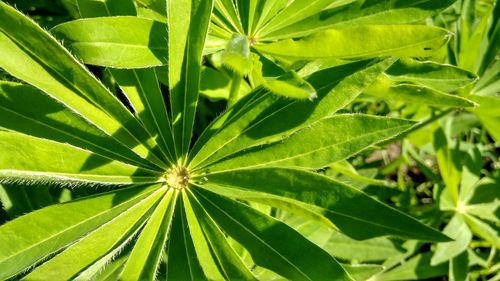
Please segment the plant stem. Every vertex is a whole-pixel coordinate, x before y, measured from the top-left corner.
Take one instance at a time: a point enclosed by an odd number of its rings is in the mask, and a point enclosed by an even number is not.
[[[231,86],[228,100],[227,107],[228,108],[232,107],[238,100],[238,96],[242,79],[243,77],[239,74],[237,72],[233,71],[232,73]]]

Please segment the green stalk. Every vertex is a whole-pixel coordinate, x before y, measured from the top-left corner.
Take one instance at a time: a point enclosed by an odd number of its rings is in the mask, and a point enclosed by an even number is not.
[[[227,107],[228,108],[232,107],[238,100],[238,96],[240,87],[242,80],[243,77],[238,73],[234,71],[232,73],[231,86],[228,100]]]

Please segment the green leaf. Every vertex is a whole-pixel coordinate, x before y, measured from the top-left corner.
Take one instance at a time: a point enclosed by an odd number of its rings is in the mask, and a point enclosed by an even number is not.
[[[223,65],[241,76],[247,75],[250,70],[252,66],[252,62],[250,58],[250,43],[247,37],[242,35],[237,34],[233,34],[232,38],[228,42],[224,51],[222,51],[220,60]]]
[[[173,200],[175,190],[169,189],[151,215],[147,223],[138,238],[124,266],[123,270],[118,278],[120,280],[155,280],[157,270],[167,237],[175,206],[175,200]]]
[[[212,171],[225,171],[250,167],[275,166],[322,168],[333,162],[345,159],[372,145],[388,139],[401,133],[411,127],[414,123],[408,120],[384,118],[365,115],[349,115],[345,114],[329,117],[312,124],[308,127],[298,131],[289,137],[277,142],[243,151],[230,156],[215,163],[207,163],[206,167]]]
[[[364,90],[366,94],[390,101],[401,101],[410,104],[423,104],[436,106],[453,107],[472,107],[477,106],[477,104],[465,98],[458,96],[449,94],[423,86],[403,83],[396,83],[389,78],[381,76],[378,80],[369,87]]]
[[[451,65],[445,65],[427,61],[428,62],[422,62],[410,59],[400,59],[387,70],[386,73],[390,78],[391,80],[399,82],[409,82],[425,86],[439,91],[448,92],[457,90],[472,83],[478,79],[478,77],[472,73]]]
[[[94,17],[98,17],[107,15],[126,16],[126,15],[135,16],[136,14],[136,9],[133,0],[75,0],[77,7],[81,17],[87,18]]]
[[[118,17],[109,17],[82,19],[64,23],[57,26],[50,31],[67,46],[71,52],[88,64],[118,68],[139,68],[155,66],[159,66],[167,64],[167,28],[165,24],[144,18],[128,16],[122,16]]]
[[[109,69],[111,73],[130,103],[137,118],[142,121],[149,134],[153,137],[169,160],[173,163],[175,154],[172,133],[170,125],[171,124],[166,110],[165,103],[159,84],[156,70],[152,68],[150,69],[124,70]]]
[[[167,280],[183,280],[190,281],[207,280],[197,257],[187,220],[184,205],[183,196],[181,195],[176,198],[178,200],[176,203],[167,249],[168,249],[167,274]]]
[[[265,23],[267,23],[277,15],[279,11],[286,7],[289,2],[288,0],[274,0],[272,1],[260,0],[257,8],[258,10],[255,17],[256,23],[254,23],[253,33],[249,33],[255,36],[259,35]]]
[[[322,214],[331,221],[346,234],[356,239],[365,239],[385,235],[393,235],[407,238],[434,241],[449,241],[449,238],[439,232],[424,225],[413,218],[401,212],[375,200],[364,193],[356,189],[335,181],[330,178],[318,174],[300,170],[280,168],[262,168],[260,169],[245,169],[223,173],[214,172],[204,175],[206,182],[201,186],[214,192],[221,193],[226,196],[233,197],[240,191],[253,191],[261,193],[261,197],[273,195],[281,196],[280,200],[292,203],[305,203],[309,205],[309,209]],[[253,200],[249,196],[246,200]]]
[[[191,152],[190,168],[194,168],[202,165],[206,162],[212,162],[239,151],[273,141],[279,141],[296,131],[305,128],[312,123],[332,114],[348,104],[361,93],[364,88],[369,85],[395,61],[385,60],[383,61],[364,61],[331,68],[318,72],[308,77],[306,81],[316,89],[318,97],[313,102],[307,101],[285,99],[259,89],[248,95],[213,122],[199,139]]]
[[[389,56],[408,57],[429,57],[446,43],[449,37],[449,32],[443,29],[433,27],[414,25],[370,25],[368,26],[358,26],[341,29],[330,29],[316,33],[302,39],[296,41],[289,39],[278,41],[274,43],[253,45],[255,49],[262,53],[278,57],[309,60],[323,58],[351,59],[377,57]],[[321,49],[316,47],[321,45]]]
[[[444,228],[443,233],[450,237],[454,239],[454,241],[443,243],[439,243],[432,257],[431,261],[431,265],[437,265],[441,263],[446,261],[451,260],[459,255],[465,251],[472,240],[472,234],[467,225],[459,214],[455,214],[446,227]]]
[[[430,266],[430,260],[433,253],[427,252],[429,253],[419,254],[407,261],[401,265],[387,272],[380,274],[375,277],[377,281],[398,281],[415,280],[428,279],[434,277],[442,276],[448,274],[448,264],[444,263],[436,266]]]
[[[224,276],[228,280],[256,280],[256,279],[243,262],[229,243],[224,233],[220,230],[218,226],[208,214],[193,194],[189,191],[189,200],[201,226],[205,236],[210,245],[210,249],[213,253],[214,258],[217,262]]]
[[[213,0],[183,0],[172,4],[172,0],[167,2],[168,25],[168,53],[169,85],[172,114],[172,125],[177,158],[185,162],[190,145],[199,90],[200,75],[203,49],[213,6]]]
[[[296,280],[322,280],[326,278],[332,280],[352,280],[341,266],[329,255],[319,247],[309,241],[285,224],[273,218],[263,214],[243,204],[222,197],[202,189],[193,189],[193,192],[210,216],[216,221],[219,226],[249,251],[256,264],[272,270],[286,278]],[[305,255],[309,259],[304,259]]]
[[[94,277],[96,281],[113,281],[118,279],[120,273],[123,268],[124,265],[127,260],[128,256],[125,254],[114,259],[111,263],[107,264],[105,268],[99,273],[99,275]]]
[[[70,184],[75,182],[109,184],[150,183],[157,182],[162,173],[136,167],[72,146],[16,133],[0,131],[0,174],[0,181],[7,182],[27,181],[42,182],[66,182]]]
[[[391,257],[404,253],[403,248],[393,241],[385,237],[381,237],[360,241],[355,240],[339,232],[335,232],[330,238],[324,248],[328,252],[335,257],[345,260],[354,260],[358,262],[364,262],[381,261]]]
[[[136,0],[137,3],[143,6],[148,8],[148,9],[152,10],[161,16],[166,17],[166,1],[162,0]]]
[[[0,126],[10,130],[41,138],[69,144],[91,151],[106,157],[142,167],[148,168],[157,169],[152,163],[140,157],[131,150],[123,145],[113,138],[104,133],[79,115],[36,88],[30,86],[12,82],[0,81]]]
[[[41,280],[45,279],[56,280],[66,280],[70,279],[81,271],[94,263],[100,258],[120,245],[125,245],[127,241],[131,241],[134,237],[133,233],[137,231],[146,219],[150,211],[165,193],[166,189],[161,188],[125,211],[112,220],[104,224],[94,231],[85,236],[80,240],[70,246],[62,252],[40,266],[23,278],[30,280]]]
[[[290,71],[280,76],[275,79],[267,79],[263,82],[262,86],[270,91],[275,94],[295,99],[306,99],[313,100],[317,98],[317,94],[314,88],[308,83],[300,77],[293,71]]]
[[[278,13],[272,17],[269,21],[264,27],[259,30],[259,34],[263,34],[264,35],[277,29],[285,27],[298,22],[319,12],[332,3],[332,0],[296,0],[290,2],[287,6]]]
[[[52,206],[33,212],[0,226],[0,241],[3,246],[0,249],[0,278],[5,279],[19,273],[23,270],[42,260],[47,256],[58,251],[119,214],[151,194],[158,186],[141,186],[120,190]]]
[[[4,20],[0,21],[0,47],[2,51],[0,58],[0,67],[19,79],[23,80],[49,94],[55,99],[62,103],[108,134],[134,150],[137,154],[161,167],[166,167],[164,161],[159,159],[159,153],[154,142],[147,132],[119,100],[114,96],[86,69],[75,59],[52,37],[45,31],[31,20],[3,2],[0,2],[0,17]]]
[[[495,141],[500,142],[500,112],[498,109],[500,106],[500,98],[495,96],[483,96],[469,95],[466,97],[478,103],[480,106],[471,111],[476,114],[481,121],[482,124],[487,130],[491,135]]]
[[[218,19],[217,24],[221,24],[220,20],[225,21],[221,25],[225,27],[231,32],[234,31],[244,34],[245,33],[241,24],[236,7],[234,1],[230,0],[215,0],[214,16]]]
[[[227,280],[223,275],[223,273],[219,268],[208,241],[204,234],[199,221],[197,218],[192,206],[192,200],[189,200],[187,193],[183,191],[182,195],[183,197],[184,207],[187,223],[187,227],[189,231],[191,239],[193,243],[196,254],[197,259],[200,264],[205,276],[207,280]]]
[[[449,266],[449,279],[450,281],[454,281],[469,280],[468,276],[469,274],[469,264],[468,253],[469,252],[465,251],[463,253],[458,256],[451,259]]]
[[[500,239],[498,227],[494,227],[485,222],[478,219],[473,216],[464,213],[463,217],[470,229],[475,235],[480,237],[487,241],[492,245],[498,249],[500,248]]]
[[[384,267],[380,265],[366,264],[358,264],[354,265],[346,264],[341,265],[343,266],[354,279],[355,280],[370,280],[370,278],[378,273],[382,272],[384,269]]]
[[[278,39],[305,36],[318,31],[330,28],[342,28],[363,25],[394,24],[403,24],[419,22],[451,5],[456,0],[444,0],[440,1],[428,0],[415,1],[411,0],[385,1],[373,0],[359,0],[355,1],[343,1],[349,4],[339,5],[326,9],[294,24],[268,32],[262,32],[261,36],[266,39]]]
[[[461,173],[460,152],[455,149],[451,149],[449,146],[447,136],[442,128],[439,128],[434,131],[433,138],[433,143],[436,155],[436,159],[438,163],[439,170],[445,184],[446,188],[444,192],[448,194],[454,205],[456,207],[458,202],[459,196],[458,190],[461,179]]]

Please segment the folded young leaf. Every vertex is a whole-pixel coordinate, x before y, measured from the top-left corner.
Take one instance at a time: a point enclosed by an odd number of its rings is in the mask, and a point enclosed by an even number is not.
[[[65,46],[71,50],[74,55],[81,59],[87,64],[117,68],[140,68],[165,65],[167,64],[167,29],[166,24],[144,18],[129,16],[116,16],[110,17],[94,18],[82,19],[64,23],[52,28],[51,33],[63,42]]]
[[[60,250],[83,236],[97,227],[105,223],[148,196],[160,186],[154,185],[152,186],[140,186],[102,194],[48,207],[31,213],[7,223],[0,228],[0,272],[0,279],[6,279],[15,275],[41,261],[47,256]]]
[[[73,244],[63,251],[28,274],[25,278],[27,280],[69,280],[80,272],[90,266],[100,258],[115,249],[119,246],[131,241],[135,236],[133,235],[147,219],[150,212],[166,192],[166,188],[161,188],[123,212],[113,219],[86,235],[80,240]]]
[[[112,137],[107,135],[79,115],[41,91],[31,86],[18,83],[4,81],[0,81],[0,126],[15,131],[40,138],[47,139],[63,143],[67,143],[80,148],[86,149],[106,157],[142,167],[152,169],[159,169],[154,164],[142,158]]]
[[[274,79],[267,79],[263,82],[262,86],[270,91],[275,94],[287,97],[294,99],[305,99],[314,100],[317,96],[316,90],[306,81],[300,77],[293,71],[289,71],[283,75],[278,77]]]
[[[352,59],[390,56],[405,57],[429,57],[446,43],[451,35],[447,30],[435,27],[415,25],[370,25],[366,26],[358,26],[341,29],[330,29],[316,33],[304,38],[295,41],[290,39],[283,40],[267,44],[262,43],[254,45],[254,48],[260,52],[277,57],[309,60],[323,58]],[[316,47],[321,45],[321,49]]]
[[[212,171],[222,171],[235,170],[248,167],[279,166],[313,168],[322,168],[333,162],[345,159],[374,144],[381,142],[399,134],[410,128],[415,123],[407,120],[376,117],[368,115],[349,115],[337,115],[318,121],[282,140],[265,145],[256,147],[230,155],[215,163],[207,163],[206,168]]]
[[[261,196],[269,194],[285,197],[300,202],[319,207],[313,210],[321,213],[346,234],[356,239],[364,239],[386,235],[392,235],[412,239],[417,239],[431,241],[450,241],[448,237],[435,230],[424,225],[415,219],[374,199],[362,192],[356,189],[335,181],[328,177],[313,173],[300,170],[281,168],[261,168],[218,173],[214,172],[205,175],[207,183],[200,186],[214,192],[218,192],[217,186],[232,188],[236,191],[243,189],[265,193]],[[230,196],[229,191],[224,196]]]
[[[113,185],[119,184],[142,183],[156,183],[160,177],[162,173],[129,165],[70,145],[37,138],[17,133],[0,131],[0,174],[0,182],[44,182],[64,184],[79,183]]]
[[[262,85],[265,88],[275,94],[294,99],[307,99],[312,100],[317,98],[316,90],[303,78],[298,75],[295,71],[291,70],[286,71],[279,67],[278,65],[264,57],[260,57],[255,55],[253,59],[253,69],[249,76],[252,87],[257,87]]]
[[[421,21],[432,15],[436,14],[440,11],[451,5],[456,0],[443,0],[439,1],[429,0],[416,1],[412,0],[385,1],[375,0],[357,0],[355,1],[346,1],[348,4],[325,9],[320,12],[313,15],[291,25],[272,30],[265,29],[259,34],[263,39],[268,40],[302,37],[318,31],[330,28],[338,28],[351,27],[357,25],[400,24],[407,24]]]
[[[476,81],[478,78],[475,74],[451,65],[447,65],[430,62],[422,62],[410,59],[400,59],[389,68],[386,73],[390,78],[391,80],[399,82],[409,82],[421,85],[440,91],[447,92],[451,92],[464,87]]]
[[[248,206],[218,195],[203,189],[194,189],[193,193],[207,212],[223,230],[247,249],[257,265],[270,269],[286,278],[294,280],[352,280],[336,260],[319,247],[308,240],[287,225]],[[304,260],[304,256],[309,257]]]
[[[221,64],[228,68],[232,71],[237,73],[238,75],[243,76],[247,75],[250,71],[252,67],[252,62],[250,58],[250,43],[247,37],[242,35],[234,34],[227,44],[224,50],[216,55],[220,55],[220,60]]]
[[[154,141],[142,126],[118,99],[66,50],[49,34],[30,19],[3,2],[0,2],[0,17],[4,20],[0,21],[0,47],[2,51],[0,58],[0,66],[10,74],[40,89],[68,107],[105,132],[135,151],[138,155],[151,161],[161,167],[166,167],[165,161],[160,159],[162,154],[156,149]]]

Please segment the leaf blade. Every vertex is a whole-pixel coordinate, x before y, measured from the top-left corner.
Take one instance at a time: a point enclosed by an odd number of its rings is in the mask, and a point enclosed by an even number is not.
[[[3,225],[0,229],[0,240],[4,246],[0,248],[0,279],[8,278],[18,273],[39,261],[49,254],[57,251],[103,223],[110,220],[115,216],[155,190],[158,186],[146,187],[140,186],[135,188],[131,188],[90,197],[63,204],[54,205],[31,213]],[[45,247],[41,252],[37,247]],[[55,216],[59,220],[52,220]]]
[[[284,277],[296,280],[320,280],[326,277],[336,280],[352,280],[341,266],[330,256],[320,248],[297,233],[291,228],[284,224],[253,209],[235,201],[230,200],[203,189],[196,189],[194,192],[202,205],[220,226],[250,251],[253,259],[257,264],[275,271]],[[287,241],[291,244],[283,245],[283,241]],[[306,254],[310,259],[303,259]],[[292,245],[298,248],[292,249]]]
[[[63,41],[65,46],[71,50],[71,52],[88,64],[117,68],[140,68],[167,65],[167,33],[166,25],[162,23],[148,19],[131,16],[114,16],[110,17],[89,18],[66,22],[55,27],[51,31],[57,38]]]
[[[226,187],[239,190],[255,191],[280,196],[321,208],[325,210],[311,209],[324,215],[345,233],[356,239],[365,239],[383,235],[397,235],[405,238],[438,241],[449,241],[448,237],[422,224],[413,218],[373,199],[364,193],[356,189],[335,181],[330,178],[314,173],[301,170],[282,168],[261,168],[236,171],[229,173],[211,173],[204,176],[208,179],[206,184],[201,186],[218,193],[216,186]],[[407,226],[401,226],[399,222],[404,222]]]

